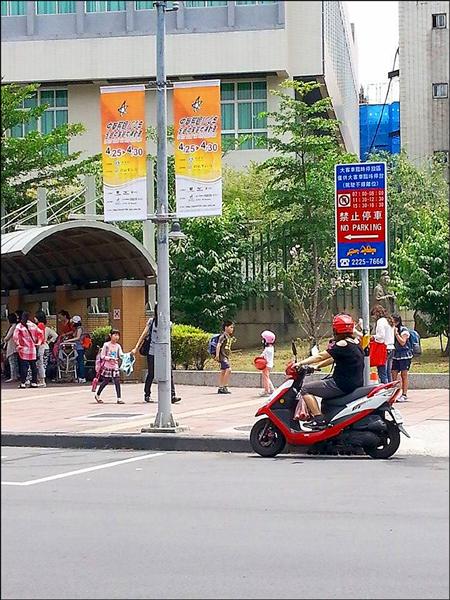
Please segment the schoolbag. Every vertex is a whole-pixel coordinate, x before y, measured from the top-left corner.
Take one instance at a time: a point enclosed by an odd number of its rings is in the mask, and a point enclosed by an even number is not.
[[[80,342],[83,348],[85,349],[89,349],[92,345],[92,338],[90,334],[88,333],[83,333],[80,338]]]
[[[422,354],[420,336],[416,330],[412,329],[408,329],[410,336],[409,334],[408,343],[410,348],[413,355],[413,356],[417,356]]]
[[[214,334],[210,339],[208,345],[208,353],[213,357],[215,357],[218,343],[221,334]]]

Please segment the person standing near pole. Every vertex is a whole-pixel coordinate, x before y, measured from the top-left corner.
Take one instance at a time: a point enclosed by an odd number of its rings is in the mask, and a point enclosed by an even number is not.
[[[143,346],[146,351],[147,369],[147,374],[144,386],[144,401],[148,403],[152,402],[151,393],[151,386],[154,380],[155,368],[155,354],[156,342],[158,334],[158,317],[157,304],[155,304],[154,317],[149,319],[135,346],[131,351],[131,354],[135,355]],[[177,397],[173,380],[173,374],[171,370],[171,403],[173,404],[179,402],[182,398]]]

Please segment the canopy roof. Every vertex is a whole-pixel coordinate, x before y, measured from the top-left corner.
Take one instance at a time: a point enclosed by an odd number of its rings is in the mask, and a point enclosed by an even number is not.
[[[53,286],[63,284],[85,285],[91,282],[102,282],[120,279],[145,279],[156,275],[156,266],[153,258],[136,239],[126,232],[104,222],[80,220],[16,231],[1,235],[1,254],[2,258],[1,279],[2,290],[25,288],[31,292],[39,290],[43,286]]]

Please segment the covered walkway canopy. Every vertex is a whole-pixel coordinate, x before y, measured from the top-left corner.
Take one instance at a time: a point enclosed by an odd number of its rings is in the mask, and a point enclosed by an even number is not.
[[[4,290],[25,289],[29,292],[38,292],[43,287],[51,287],[64,284],[71,284],[82,286],[91,283],[109,282],[121,279],[154,279],[156,272],[155,260],[134,237],[113,225],[97,221],[78,220],[12,232],[1,235],[1,286]]]

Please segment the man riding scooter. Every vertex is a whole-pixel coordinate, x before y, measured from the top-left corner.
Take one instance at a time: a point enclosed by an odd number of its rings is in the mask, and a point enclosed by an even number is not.
[[[327,400],[348,394],[364,384],[364,354],[358,340],[353,319],[349,314],[337,314],[332,321],[334,340],[327,349],[314,356],[309,357],[299,362],[298,365],[310,365],[318,369],[334,363],[334,368],[332,374],[319,381],[311,381],[303,384],[300,392],[313,419],[303,425],[315,431],[327,428],[327,424],[323,413]],[[322,398],[322,412],[320,409],[315,396]]]

